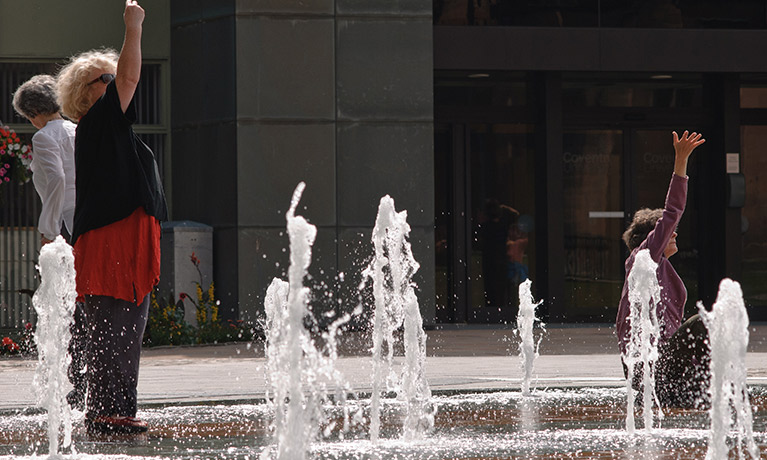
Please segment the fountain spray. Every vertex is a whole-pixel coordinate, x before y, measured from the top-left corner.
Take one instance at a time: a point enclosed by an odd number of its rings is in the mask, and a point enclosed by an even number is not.
[[[410,231],[406,211],[396,212],[393,199],[387,195],[381,198],[372,238],[375,250],[375,256],[369,267],[363,273],[363,279],[371,278],[373,282],[374,308],[372,353],[373,361],[373,373],[370,424],[370,438],[372,443],[377,443],[380,429],[380,400],[383,384],[392,382],[391,373],[395,336],[395,331],[404,325],[405,362],[401,380],[402,392],[397,395],[405,400],[406,414],[403,429],[403,439],[408,440],[416,439],[433,426],[435,410],[431,403],[431,394],[425,375],[425,359],[426,337],[412,278],[420,266],[413,257],[410,244],[407,240]],[[382,350],[385,344],[387,348],[385,357]]]
[[[648,249],[642,249],[636,254],[633,266],[628,276],[629,290],[629,298],[631,306],[631,313],[629,319],[631,326],[631,336],[623,359],[628,369],[627,384],[627,418],[626,425],[629,433],[633,434],[635,429],[634,418],[634,396],[632,384],[637,364],[641,364],[643,388],[643,413],[645,430],[649,432],[653,429],[653,405],[656,401],[655,387],[654,364],[658,359],[658,347],[660,336],[660,329],[655,306],[660,302],[660,287],[656,276],[657,265],[652,259]],[[660,419],[664,416],[658,404],[658,413]]]
[[[289,210],[286,215],[290,244],[289,282],[275,278],[268,288],[265,300],[267,379],[270,383],[275,415],[274,426],[279,460],[298,460],[306,458],[310,443],[317,435],[319,426],[327,421],[321,406],[332,388],[336,390],[336,404],[344,406],[348,387],[334,363],[337,357],[335,342],[337,332],[342,324],[349,321],[351,315],[346,315],[334,322],[324,336],[326,353],[319,351],[303,323],[308,314],[309,288],[303,286],[311,258],[311,248],[316,236],[316,227],[308,223],[303,217],[294,214],[306,184],[301,181],[294,192]],[[344,429],[348,428],[348,417],[344,409]]]
[[[710,385],[711,405],[710,412],[711,426],[706,459],[713,460],[729,457],[729,450],[726,442],[726,438],[731,429],[735,429],[737,436],[738,458],[743,459],[743,444],[751,458],[756,459],[760,456],[759,450],[754,440],[752,425],[752,415],[746,382],[746,371],[745,360],[749,338],[748,326],[749,321],[739,283],[729,279],[723,279],[720,285],[718,296],[710,312],[706,311],[702,303],[698,303],[699,312],[709,332],[709,342],[711,353],[711,378]]]
[[[54,241],[42,247],[39,258],[39,267],[41,282],[32,299],[34,308],[37,314],[37,325],[34,337],[38,352],[38,362],[33,383],[37,397],[37,405],[48,412],[49,458],[59,458],[59,437],[62,430],[64,436],[62,447],[71,447],[72,416],[70,407],[65,397],[72,388],[67,376],[67,369],[72,359],[67,350],[71,338],[70,327],[73,322],[76,298],[74,259],[71,246],[59,235]]]
[[[519,285],[519,309],[516,332],[520,337],[520,352],[521,364],[524,374],[524,378],[522,382],[522,394],[526,396],[530,395],[530,381],[532,376],[535,360],[538,355],[538,349],[542,336],[539,339],[537,344],[534,343],[533,328],[535,320],[541,321],[535,315],[535,308],[543,302],[535,302],[531,292],[531,287],[532,281],[528,279]]]

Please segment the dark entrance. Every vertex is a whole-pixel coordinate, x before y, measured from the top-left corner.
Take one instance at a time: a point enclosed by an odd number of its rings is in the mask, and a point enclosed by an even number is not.
[[[503,110],[492,103],[500,98],[488,95],[485,110],[472,106],[479,99],[463,86],[465,111],[436,106],[435,143],[437,282],[437,323],[513,323],[516,319],[519,282],[531,278],[534,295],[549,304],[559,302],[556,316],[566,321],[613,322],[624,277],[623,262],[627,254],[620,237],[634,211],[641,207],[662,207],[673,168],[672,130],[707,130],[701,105],[702,79],[694,76],[658,82],[643,75],[609,83],[600,75],[577,75],[571,81],[564,77],[559,88],[558,116],[543,116],[532,101],[544,99],[533,81],[518,79],[520,85],[527,83],[525,103]],[[687,210],[678,230],[680,251],[672,261],[688,287],[691,310],[698,295],[701,244],[697,228],[707,214],[699,212],[702,179],[698,158],[707,155],[705,146],[698,151],[689,168],[691,179]],[[551,181],[551,165],[543,167],[542,137],[553,138],[562,150],[553,157],[562,179],[547,186],[559,191],[545,200],[535,199],[542,181]],[[561,209],[559,229],[546,225],[542,216],[553,209]],[[546,288],[553,278],[561,287],[560,299],[552,299]],[[435,101],[456,102],[440,94],[445,86],[438,78],[435,88]],[[553,250],[562,260],[546,263],[539,253]],[[562,234],[561,241],[551,241],[551,232]],[[455,75],[449,75],[451,89],[456,90]],[[484,92],[474,94],[494,94],[483,81]],[[508,93],[509,83],[495,82]],[[465,87],[478,84],[466,77]]]

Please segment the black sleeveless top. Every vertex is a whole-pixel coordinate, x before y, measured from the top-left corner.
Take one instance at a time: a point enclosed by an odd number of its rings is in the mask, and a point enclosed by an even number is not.
[[[132,125],[136,120],[135,101],[131,101],[127,110],[123,113],[115,82],[108,84],[106,92],[81,119],[77,128],[75,142],[76,200],[72,238],[73,245],[79,236],[90,230],[106,226],[127,217],[141,205],[147,214],[161,221],[167,220],[167,207],[163,188],[154,154],[148,146],[140,140],[133,130]]]

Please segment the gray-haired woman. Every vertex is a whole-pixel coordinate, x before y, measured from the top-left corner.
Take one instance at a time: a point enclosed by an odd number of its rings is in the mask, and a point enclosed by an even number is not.
[[[14,93],[13,106],[17,113],[30,121],[38,130],[32,137],[33,146],[31,167],[33,183],[43,205],[38,222],[38,230],[41,234],[41,241],[44,246],[60,235],[68,242],[72,231],[75,206],[75,172],[74,149],[76,125],[61,116],[56,91],[56,81],[51,75],[36,75],[21,85]],[[84,360],[84,350],[85,320],[83,316],[83,307],[79,302],[76,307],[69,350],[72,360],[68,370],[69,379],[75,388],[66,396],[71,406],[79,409],[83,408],[85,391]]]
[[[46,244],[60,234],[63,227],[71,235],[75,205],[75,183],[74,144],[76,125],[61,116],[56,94],[56,81],[51,75],[37,75],[22,84],[14,93],[13,104],[15,111],[30,121],[38,130],[32,138],[33,148],[33,155],[30,167],[33,173],[33,182],[42,202],[42,207],[38,228],[42,236],[42,243]]]

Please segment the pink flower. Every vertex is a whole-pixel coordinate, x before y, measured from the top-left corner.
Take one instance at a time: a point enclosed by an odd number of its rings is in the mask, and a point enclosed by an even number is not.
[[[4,166],[4,168],[8,169],[9,167],[10,169],[10,165],[7,163],[5,163]]]
[[[6,182],[10,182],[10,179],[8,177],[4,177],[4,181]]]

